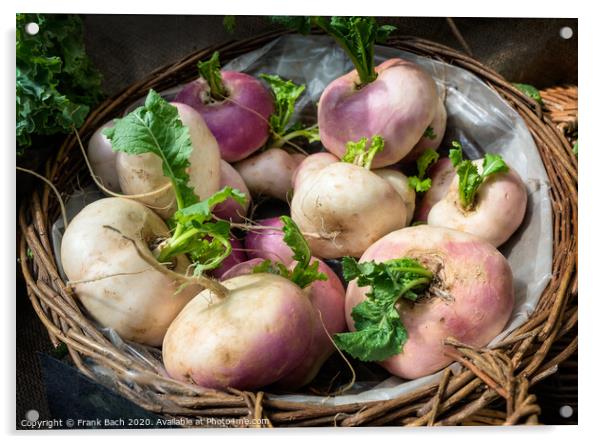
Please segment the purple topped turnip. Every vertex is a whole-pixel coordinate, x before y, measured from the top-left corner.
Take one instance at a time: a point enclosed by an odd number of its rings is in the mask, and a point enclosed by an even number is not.
[[[200,78],[186,85],[176,97],[174,101],[186,104],[197,110],[202,116],[218,143],[222,158],[229,162],[233,162],[244,159],[264,145],[269,138],[269,130],[268,119],[274,111],[273,99],[270,93],[259,80],[247,74],[233,71],[220,71],[218,55],[216,51],[209,61],[199,63]]]
[[[346,295],[346,313],[348,326],[352,332],[334,335],[338,346],[360,360],[377,362],[393,374],[406,379],[413,379],[436,372],[453,360],[445,354],[447,347],[443,341],[449,337],[478,348],[486,345],[502,331],[510,317],[514,302],[512,271],[508,262],[491,244],[476,236],[445,228],[424,225],[395,231],[380,239],[369,248],[358,262],[346,257],[343,262],[344,279],[350,280]]]
[[[450,160],[457,173],[442,199],[433,205],[428,215],[428,224],[446,227],[474,234],[485,239],[497,247],[504,243],[519,227],[525,215],[527,204],[527,190],[520,176],[504,162],[499,155],[486,154],[484,159],[473,161],[462,158],[462,146],[457,142],[453,142],[454,149],[450,150]]]
[[[378,27],[374,18],[364,17],[315,17],[310,19],[334,38],[345,51],[355,66],[354,70],[332,81],[324,90],[318,103],[318,122],[321,140],[326,149],[340,158],[345,154],[347,142],[380,135],[385,141],[385,149],[374,157],[372,166],[376,168],[392,165],[405,157],[420,140],[435,117],[438,101],[436,84],[430,75],[416,64],[397,58],[388,60],[375,67],[374,58],[374,45],[376,41],[383,41],[394,28],[389,26]]]
[[[222,388],[253,389],[269,385],[294,372],[309,358],[316,359],[311,349],[315,337],[306,333],[315,331],[315,323],[319,321],[314,305],[303,289],[312,285],[317,280],[326,280],[327,276],[319,271],[319,263],[312,259],[306,242],[290,218],[285,218],[285,235],[298,263],[289,269],[282,264],[274,264],[267,259],[252,269],[252,274],[239,275],[222,281],[224,292],[220,295],[208,290],[203,291],[184,308],[169,328],[163,344],[163,359],[168,374],[173,378],[198,384],[205,387]],[[340,303],[339,312],[342,317],[342,305]],[[325,313],[326,318],[330,320],[330,313]]]

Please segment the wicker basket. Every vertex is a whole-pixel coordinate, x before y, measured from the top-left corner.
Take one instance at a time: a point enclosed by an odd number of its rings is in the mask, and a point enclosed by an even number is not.
[[[392,400],[330,407],[272,400],[262,392],[213,391],[172,380],[161,374],[156,366],[125,353],[102,335],[77,304],[75,294],[59,276],[48,234],[50,224],[59,214],[58,204],[48,186],[33,194],[19,209],[20,259],[29,298],[55,345],[66,343],[71,360],[85,375],[98,380],[97,372],[90,371],[93,365],[105,368],[114,375],[113,386],[124,396],[147,410],[175,418],[220,418],[229,424],[259,423],[264,426],[452,425],[457,424],[537,424],[540,411],[534,395],[529,394],[531,385],[555,372],[559,363],[571,356],[577,347],[577,160],[567,139],[538,103],[527,97],[496,73],[468,56],[439,44],[410,37],[393,37],[387,45],[459,66],[474,73],[500,94],[524,119],[535,141],[550,179],[553,208],[553,276],[530,319],[492,350],[475,349],[449,339],[455,360],[461,363],[463,370],[455,376],[447,369],[440,382]],[[222,60],[226,61],[262,46],[282,33],[272,32],[255,38],[218,45],[194,53],[177,63],[160,69],[106,101],[90,114],[80,131],[84,143],[100,125],[122,112],[127,105],[145,95],[149,89],[163,90],[190,80],[196,76],[196,61],[219,49]],[[63,195],[69,194],[83,177],[89,177],[74,135],[70,135],[47,165],[45,173]],[[553,348],[554,344],[564,344],[560,349]],[[239,421],[246,418],[263,421]]]

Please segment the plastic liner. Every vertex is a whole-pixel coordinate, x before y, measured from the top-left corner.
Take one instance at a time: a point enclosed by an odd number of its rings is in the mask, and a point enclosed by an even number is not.
[[[490,345],[498,342],[516,328],[524,324],[535,308],[543,290],[551,278],[552,258],[552,211],[549,193],[549,181],[534,142],[523,120],[500,96],[474,75],[460,68],[395,49],[377,46],[375,51],[377,64],[394,56],[408,59],[420,65],[430,73],[437,83],[440,94],[444,96],[448,115],[447,128],[442,147],[450,146],[451,140],[460,140],[469,159],[482,158],[485,152],[498,153],[518,172],[528,188],[528,205],[525,219],[517,232],[500,249],[507,258],[513,271],[516,301],[512,316],[506,328]],[[306,85],[306,92],[299,102],[297,119],[312,123],[316,121],[316,106],[322,91],[331,81],[354,68],[344,53],[329,37],[292,35],[278,38],[265,46],[229,62],[224,68],[253,74],[266,73],[278,75]],[[392,399],[438,381],[442,372],[407,382],[392,376],[378,383],[359,381],[344,395],[328,397],[298,394],[294,395],[269,394],[270,398],[298,402],[334,405]],[[150,356],[148,348],[121,340],[116,333],[104,331],[113,343],[135,359],[148,362]],[[103,196],[97,190],[84,190],[76,193],[67,205],[70,218],[86,204]],[[52,230],[55,251],[58,255],[64,225],[59,218]],[[94,369],[106,384],[111,384],[111,376],[96,365]],[[171,99],[179,88],[173,88],[161,94]],[[160,360],[153,358],[153,367],[161,367]],[[451,370],[458,371],[460,367],[454,363]]]

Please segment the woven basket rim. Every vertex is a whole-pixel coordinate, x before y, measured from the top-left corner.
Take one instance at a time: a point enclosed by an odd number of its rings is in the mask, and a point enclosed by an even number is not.
[[[392,36],[386,45],[456,65],[474,73],[515,109],[525,122],[535,142],[550,180],[553,210],[554,240],[553,276],[530,319],[492,350],[478,350],[460,343],[453,343],[454,359],[462,364],[464,370],[456,376],[446,370],[440,382],[388,401],[360,403],[329,407],[272,400],[262,392],[230,390],[223,392],[203,389],[169,379],[131,359],[116,348],[87,320],[77,304],[72,290],[62,281],[57,269],[48,233],[58,206],[48,186],[24,200],[19,212],[19,256],[28,294],[34,309],[48,331],[53,344],[65,343],[72,361],[81,372],[95,380],[99,379],[90,369],[90,362],[105,366],[118,376],[116,391],[147,410],[178,418],[206,417],[263,419],[265,425],[317,426],[322,425],[423,425],[536,423],[539,410],[534,396],[528,393],[530,386],[554,372],[557,364],[570,356],[577,348],[577,161],[563,132],[571,129],[571,125],[561,126],[567,114],[564,109],[555,115],[560,122],[537,102],[526,96],[494,71],[468,56],[441,44],[409,36]],[[84,143],[97,128],[150,89],[162,90],[194,78],[196,61],[218,50],[224,63],[289,32],[273,31],[248,39],[228,42],[196,51],[177,62],[158,69],[104,102],[92,111],[79,131]],[[74,134],[67,136],[57,153],[47,164],[45,174],[62,192],[73,187],[77,174],[84,166]],[[155,393],[152,401],[140,395],[128,383],[132,368],[153,382],[140,386]],[[542,95],[547,108],[553,107],[555,98],[564,104],[574,92],[560,89]],[[569,344],[553,356],[549,356],[553,344],[561,337],[571,337]],[[574,109],[576,129],[576,103]]]

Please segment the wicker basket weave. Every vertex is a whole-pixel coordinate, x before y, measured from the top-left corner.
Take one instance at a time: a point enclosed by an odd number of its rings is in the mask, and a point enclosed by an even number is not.
[[[555,372],[559,363],[571,356],[577,347],[577,160],[566,137],[538,103],[527,97],[496,73],[468,56],[440,44],[409,37],[392,37],[389,46],[454,64],[474,73],[502,96],[524,119],[534,139],[550,179],[553,210],[553,276],[531,318],[492,350],[475,349],[449,339],[454,359],[462,364],[464,370],[455,376],[447,369],[440,382],[391,400],[331,407],[310,405],[275,400],[261,392],[213,391],[172,380],[161,374],[156,366],[125,353],[101,334],[77,303],[76,296],[59,275],[49,237],[50,224],[59,214],[58,204],[48,186],[35,193],[21,206],[19,214],[19,255],[29,298],[55,345],[66,343],[71,360],[81,372],[93,379],[98,379],[91,365],[104,367],[114,375],[113,386],[124,396],[147,410],[171,417],[221,418],[233,423],[237,418],[262,419],[262,426],[310,426],[504,424],[537,424],[540,411],[534,395],[529,394],[531,385]],[[160,91],[193,79],[196,75],[196,62],[218,49],[224,62],[264,45],[282,32],[273,32],[255,38],[218,45],[196,52],[176,63],[160,69],[106,101],[90,114],[80,131],[84,143],[100,125],[119,114],[133,101],[142,97],[152,88]],[[82,178],[89,178],[74,135],[69,135],[46,167],[45,174],[63,195],[68,195]],[[543,95],[547,108],[553,107],[555,94]],[[565,94],[557,101],[566,104]]]

